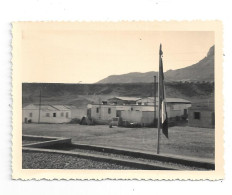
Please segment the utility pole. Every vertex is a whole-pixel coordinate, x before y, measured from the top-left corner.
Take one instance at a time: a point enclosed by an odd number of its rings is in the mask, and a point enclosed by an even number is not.
[[[99,97],[99,119],[101,119],[101,97]]]
[[[156,76],[154,76],[154,125],[155,129],[157,126],[156,123],[157,125],[156,118]]]
[[[40,119],[41,105],[41,90],[40,88],[40,93],[39,106],[39,112],[38,125],[40,123]]]

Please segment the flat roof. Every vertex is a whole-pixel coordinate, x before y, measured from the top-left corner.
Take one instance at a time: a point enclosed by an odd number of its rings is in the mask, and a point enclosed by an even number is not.
[[[169,103],[190,103],[188,104],[192,103],[188,100],[187,100],[180,98],[165,98],[166,102]],[[148,97],[146,98],[150,99],[153,101],[154,101],[154,97]],[[158,97],[156,97],[156,101],[158,102]],[[145,98],[143,98],[143,99],[147,99]]]
[[[141,99],[142,98],[134,97],[114,97],[107,100],[117,99],[127,101],[136,101]]]
[[[55,105],[45,104],[41,104],[40,107],[41,110],[46,111],[67,111],[71,109],[68,108],[64,105]],[[39,104],[31,104],[26,106],[22,109],[27,110],[38,110],[39,108]]]

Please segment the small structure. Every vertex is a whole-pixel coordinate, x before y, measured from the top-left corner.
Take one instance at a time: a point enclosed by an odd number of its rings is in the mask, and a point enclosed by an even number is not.
[[[116,105],[96,104],[88,104],[87,107],[87,116],[88,118],[92,118],[95,122],[102,124],[108,124],[111,119],[118,116],[118,114],[116,110]]]
[[[214,108],[209,107],[205,106],[195,106],[188,109],[188,122],[189,126],[194,127],[212,128],[216,127],[215,126],[215,115]]]
[[[25,123],[66,123],[71,121],[71,110],[65,106],[63,105],[45,105],[32,104],[25,106],[22,110],[22,122]]]
[[[142,98],[132,97],[114,97],[109,99],[108,98],[108,102],[109,104],[120,105],[127,105],[136,104],[137,101],[141,99]]]

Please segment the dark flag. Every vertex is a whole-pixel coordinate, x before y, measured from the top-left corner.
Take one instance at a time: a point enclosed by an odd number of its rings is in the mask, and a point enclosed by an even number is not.
[[[161,112],[161,126],[163,134],[168,138],[168,119],[166,106],[165,97],[165,89],[164,82],[163,65],[162,57],[163,53],[162,50],[162,46],[160,43],[159,62],[160,62],[159,67],[159,90],[160,97],[159,95],[160,100],[161,101],[159,101],[161,105],[160,104]]]

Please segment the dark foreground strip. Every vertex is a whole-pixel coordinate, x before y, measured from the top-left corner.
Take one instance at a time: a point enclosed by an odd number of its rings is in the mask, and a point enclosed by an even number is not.
[[[170,166],[163,166],[157,165],[154,163],[149,163],[141,162],[137,160],[130,159],[126,160],[115,157],[110,157],[94,154],[88,154],[80,152],[74,152],[57,150],[45,149],[37,148],[33,148],[23,147],[23,151],[28,152],[42,152],[59,154],[70,155],[87,159],[96,160],[96,161],[113,163],[125,166],[127,166],[139,169],[146,170],[177,170]]]
[[[211,170],[215,170],[215,163],[202,160],[201,160],[194,158],[189,158],[177,156],[165,155],[160,155],[148,153],[143,153],[139,151],[129,151],[122,149],[116,148],[112,148],[101,146],[88,145],[82,144],[78,144],[76,143],[71,145],[75,146],[76,148],[88,150],[93,150],[101,152],[105,152],[117,154],[120,154],[134,157],[155,160],[163,162],[167,162],[185,165],[186,166],[202,168]]]
[[[66,139],[53,140],[49,141],[37,142],[39,143],[24,144],[23,147],[37,148],[46,147],[47,147],[57,144],[71,144],[71,140],[70,138],[64,138]]]
[[[144,153],[140,151],[135,150],[131,151],[125,150],[121,148],[111,148],[103,146],[87,145],[86,144],[72,143],[70,138],[58,137],[36,136],[26,135],[22,135],[28,139],[42,139],[46,141],[23,145],[23,148],[35,148],[35,150],[39,150],[43,151],[46,150],[51,151],[56,151],[56,153],[65,153],[70,155],[74,155],[80,154],[89,158],[91,155],[93,159],[100,161],[98,158],[103,159],[108,159],[108,161],[113,159],[119,161],[124,161],[128,162],[130,160],[122,160],[116,157],[109,157],[96,154],[87,154],[81,151],[75,152],[66,151],[65,147],[70,147],[73,149],[79,149],[96,151],[100,152],[116,154],[130,156],[136,158],[140,158],[159,161],[159,162],[179,164],[189,167],[193,167],[210,170],[215,170],[215,165],[213,161],[206,160],[195,158],[185,157],[174,155],[159,155],[151,153]],[[167,165],[164,166],[156,165],[156,167],[160,167],[160,170],[164,169],[173,170],[174,168]],[[132,160],[131,158],[130,162],[134,161],[141,163],[137,160]],[[141,164],[151,165],[150,161],[149,164],[143,163]],[[152,166],[154,167],[154,161]],[[148,167],[150,166],[145,166]]]
[[[71,144],[71,138],[57,137],[38,136],[30,135],[22,135],[23,139],[34,140],[40,140],[35,143],[25,144],[23,144],[23,147],[28,147],[35,148],[46,147],[51,146],[57,144]]]

